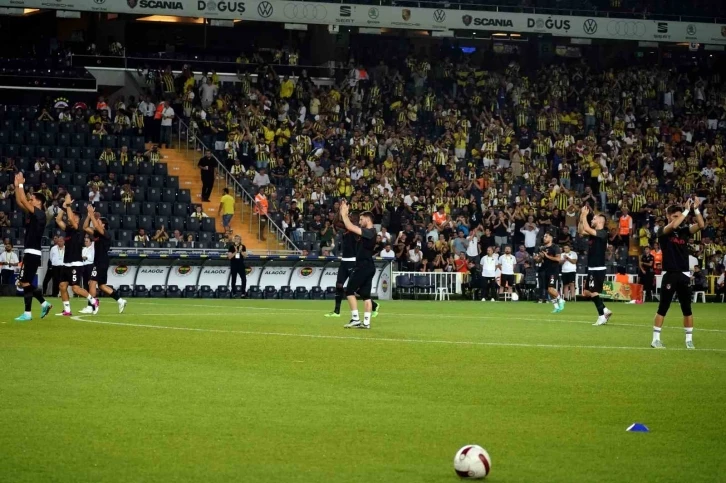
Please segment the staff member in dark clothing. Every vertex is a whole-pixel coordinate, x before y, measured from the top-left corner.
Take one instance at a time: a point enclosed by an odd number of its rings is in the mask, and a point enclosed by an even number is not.
[[[644,300],[652,299],[652,295],[654,283],[654,258],[650,251],[650,247],[645,247],[644,251],[639,260],[640,282],[643,286]]]
[[[680,206],[671,206],[666,210],[666,215],[669,222],[659,234],[658,241],[662,249],[663,257],[663,270],[664,274],[661,283],[661,296],[657,312],[654,320],[653,337],[651,347],[659,349],[665,348],[660,339],[661,331],[664,320],[674,296],[677,293],[683,317],[686,349],[695,349],[692,341],[693,319],[691,304],[690,276],[688,240],[691,236],[704,228],[705,223],[699,209],[700,201],[697,197],[686,201],[685,210]],[[694,210],[696,224],[688,226],[681,226],[687,218],[691,208]]]
[[[230,261],[231,273],[232,295],[234,298],[237,294],[237,277],[240,276],[241,288],[240,298],[244,298],[246,293],[246,286],[247,282],[246,275],[245,259],[247,256],[247,251],[246,246],[241,243],[241,237],[237,234],[233,240],[233,244],[229,245],[227,257]]]
[[[352,318],[345,328],[353,328],[370,329],[370,323],[372,308],[371,292],[373,279],[376,272],[373,255],[377,233],[373,227],[373,214],[366,211],[359,215],[359,226],[353,225],[348,216],[349,207],[346,201],[341,200],[340,215],[346,230],[361,237],[357,247],[355,268],[352,272],[345,291],[351,310]],[[364,302],[364,317],[362,322],[359,317],[356,293]]]
[[[214,183],[215,175],[216,160],[212,158],[211,151],[208,150],[198,163],[201,172],[202,190],[202,201],[209,203]]]
[[[338,269],[336,283],[335,307],[333,312],[326,314],[325,317],[340,317],[341,304],[345,294],[344,286],[349,279],[356,265],[356,255],[358,244],[357,235],[351,232],[346,232],[342,238],[342,257],[340,265]],[[336,227],[345,229],[345,227],[338,213],[334,221]],[[372,301],[372,317],[378,316],[378,309],[379,305],[374,301]],[[354,225],[358,224],[358,216],[354,213],[350,218]]]

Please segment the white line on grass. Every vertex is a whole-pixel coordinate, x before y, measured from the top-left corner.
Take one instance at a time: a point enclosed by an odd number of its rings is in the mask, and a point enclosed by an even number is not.
[[[243,331],[165,326],[102,321],[98,320],[87,320],[81,316],[74,316],[70,318],[78,322],[105,325],[164,330],[210,333],[218,333],[278,337],[289,337],[315,339],[354,340],[359,341],[388,342],[455,345],[470,346],[512,347],[529,348],[564,349],[617,350],[652,351],[651,347],[615,346],[578,345],[548,344],[507,343],[493,342],[459,341],[414,339],[372,337],[340,336],[313,334],[300,334],[279,332]],[[726,353],[726,349],[700,349],[701,352],[719,352]],[[686,351],[686,349],[675,348],[668,351]]]
[[[414,313],[388,312],[381,312],[380,316],[402,316],[439,318],[454,319],[485,320],[499,320],[504,318],[504,316],[496,316],[478,315],[474,316],[460,315]],[[236,307],[246,310],[257,310],[270,312],[270,315],[280,315],[290,312],[310,312],[321,313],[321,310],[307,309],[290,309],[266,307],[257,307],[244,305]],[[592,325],[592,322],[572,319],[552,318],[533,318],[515,317],[511,320],[530,322],[548,322]],[[651,327],[651,324],[626,324],[609,322],[607,326],[626,327],[633,327],[641,329]],[[229,308],[232,306],[190,304],[183,306],[188,307],[219,308]],[[703,332],[726,333],[725,329],[712,329],[694,328],[694,331]],[[147,305],[161,307],[169,307],[165,304],[151,303],[142,302],[135,305]],[[682,327],[665,325],[664,329],[673,329],[682,330]],[[194,314],[143,314],[146,315],[196,315]],[[233,315],[228,313],[218,314],[221,315]],[[199,315],[217,315],[204,313]]]

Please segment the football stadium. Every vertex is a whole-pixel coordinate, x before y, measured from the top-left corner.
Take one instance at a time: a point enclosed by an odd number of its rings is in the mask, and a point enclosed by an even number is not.
[[[0,0],[0,401],[0,482],[437,482],[484,479],[503,482],[717,482],[726,470],[726,315],[726,169],[723,144],[726,131],[726,7],[719,2],[647,0],[522,0],[309,2],[296,0],[214,1]]]

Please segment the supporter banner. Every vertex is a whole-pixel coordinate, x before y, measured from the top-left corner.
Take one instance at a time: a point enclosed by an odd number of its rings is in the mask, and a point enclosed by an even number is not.
[[[642,300],[643,296],[643,286],[639,284],[614,282],[615,281],[606,281],[603,285],[603,296],[611,299],[615,301],[621,301]]]
[[[58,0],[0,0],[0,7],[23,8],[28,7],[61,10],[74,10],[149,15],[154,14],[221,19],[235,19],[300,24],[346,25],[358,27],[415,29],[424,30],[478,30],[525,33],[541,33],[567,37],[621,40],[700,43],[705,44],[726,44],[726,24],[683,22],[599,17],[553,16],[517,13],[380,6],[357,5],[271,0],[234,1],[226,0],[172,0],[168,1],[146,0]]]

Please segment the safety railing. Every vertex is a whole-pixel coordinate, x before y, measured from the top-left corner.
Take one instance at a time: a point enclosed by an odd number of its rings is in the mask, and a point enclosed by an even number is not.
[[[421,296],[436,296],[442,289],[446,289],[448,294],[462,294],[462,285],[468,279],[468,275],[460,272],[421,272],[395,271],[391,274],[394,281],[394,290],[400,297],[407,296],[414,298]]]
[[[226,187],[233,187],[236,195],[242,198],[236,210],[235,216],[241,216],[243,223],[245,217],[249,216],[249,234],[256,230],[255,236],[258,240],[265,241],[267,254],[272,255],[283,255],[298,254],[302,252],[285,233],[269,216],[261,217],[255,213],[255,197],[245,189],[237,179],[232,175],[224,164],[217,157],[214,150],[204,144],[198,136],[191,132],[189,125],[182,120],[178,118],[176,132],[177,142],[175,143],[177,151],[183,151],[188,155],[189,151],[200,152],[200,158],[209,150],[217,163],[217,180],[213,189],[218,196],[222,196],[222,190]],[[266,232],[273,236],[262,238]]]

